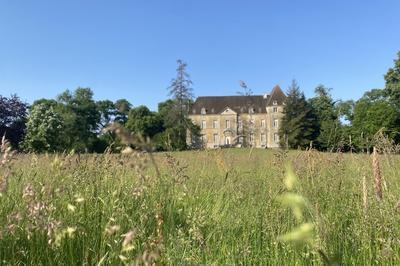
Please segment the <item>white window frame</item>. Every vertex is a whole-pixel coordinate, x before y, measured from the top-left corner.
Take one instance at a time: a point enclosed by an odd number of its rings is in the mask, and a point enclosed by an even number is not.
[[[264,128],[266,127],[266,123],[265,119],[262,119],[261,122],[261,127]]]
[[[231,128],[231,121],[229,120],[225,120],[225,128],[228,128],[226,129]]]
[[[265,133],[261,133],[260,136],[260,140],[261,144],[266,144],[266,134]]]
[[[273,128],[278,128],[279,126],[279,120],[275,118],[273,121]]]
[[[216,132],[214,135],[213,133],[213,138],[214,144],[219,144],[219,136]]]
[[[253,144],[254,142],[254,133],[250,133],[250,144]]]
[[[213,120],[213,127],[214,129],[218,128],[218,120]]]
[[[278,133],[274,133],[274,141],[275,143],[279,143],[279,134]]]
[[[202,120],[201,125],[201,129],[206,129],[206,120]]]

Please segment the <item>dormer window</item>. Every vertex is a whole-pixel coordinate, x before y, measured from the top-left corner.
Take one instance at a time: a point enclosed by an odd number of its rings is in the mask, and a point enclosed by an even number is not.
[[[203,108],[201,108],[201,114],[204,115],[206,114],[206,110],[203,106]]]
[[[278,104],[276,100],[274,100],[273,103],[273,105],[277,105]]]

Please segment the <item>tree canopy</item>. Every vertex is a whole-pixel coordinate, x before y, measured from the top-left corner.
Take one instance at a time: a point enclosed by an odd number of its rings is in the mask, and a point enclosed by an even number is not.
[[[14,95],[8,98],[0,95],[0,135],[2,138],[4,134],[14,148],[18,148],[20,142],[24,139],[26,124],[25,126],[26,121],[28,105],[22,102],[18,96]]]

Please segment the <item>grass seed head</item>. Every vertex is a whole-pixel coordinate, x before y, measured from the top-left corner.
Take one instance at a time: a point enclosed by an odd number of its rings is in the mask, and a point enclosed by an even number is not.
[[[380,169],[380,165],[378,155],[377,150],[374,146],[373,152],[372,159],[373,175],[374,173],[375,188],[376,196],[379,202],[380,201],[383,199],[382,184],[382,177]]]

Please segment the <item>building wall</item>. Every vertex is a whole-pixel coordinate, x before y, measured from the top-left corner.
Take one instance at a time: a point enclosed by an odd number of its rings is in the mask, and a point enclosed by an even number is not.
[[[240,136],[244,135],[249,143],[250,132],[253,132],[253,146],[259,148],[275,148],[279,147],[279,139],[275,138],[279,135],[279,127],[281,123],[283,106],[271,106],[267,108],[267,113],[241,114],[237,114],[231,111],[226,111],[221,114],[204,114],[188,115],[195,124],[200,126],[201,128],[202,141],[205,148],[215,148],[227,144],[228,141],[230,145],[236,144]],[[249,124],[251,119],[253,121],[253,125]],[[278,122],[274,127],[274,120]],[[240,121],[242,121],[242,127],[240,127]],[[265,126],[263,126],[263,119],[265,122]],[[274,112],[274,108],[277,108],[276,112]],[[203,128],[204,122],[205,124],[205,128]],[[227,126],[227,121],[229,121]]]

